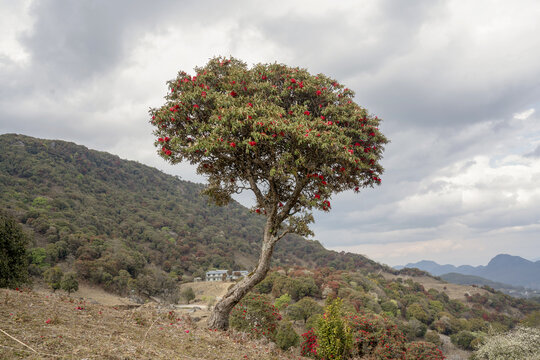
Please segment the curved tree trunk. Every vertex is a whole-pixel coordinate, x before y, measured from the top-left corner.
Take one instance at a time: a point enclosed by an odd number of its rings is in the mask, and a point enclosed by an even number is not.
[[[256,285],[264,279],[270,268],[271,259],[275,244],[280,239],[275,236],[271,235],[271,223],[269,220],[265,228],[263,242],[259,261],[255,271],[230,288],[220,301],[215,305],[208,321],[208,328],[215,329],[226,330],[229,325],[229,315],[234,306]]]

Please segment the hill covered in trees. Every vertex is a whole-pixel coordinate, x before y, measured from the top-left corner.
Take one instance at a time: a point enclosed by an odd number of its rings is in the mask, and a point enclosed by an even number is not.
[[[0,136],[0,206],[15,217],[33,237],[29,254],[30,270],[33,275],[40,275],[48,268],[58,263],[64,268],[77,270],[78,277],[120,293],[133,288],[150,296],[168,288],[176,281],[203,275],[210,268],[251,269],[258,257],[264,220],[236,202],[224,207],[215,206],[200,194],[202,185],[182,180],[136,162],[123,160],[116,156],[64,141],[38,139],[22,135],[6,134]],[[326,250],[320,243],[289,235],[278,244],[274,256],[274,265],[300,265],[310,267],[330,267],[349,270],[361,268],[372,270],[388,269],[360,255]]]

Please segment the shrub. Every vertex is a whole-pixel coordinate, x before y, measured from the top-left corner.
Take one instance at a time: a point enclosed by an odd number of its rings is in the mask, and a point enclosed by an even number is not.
[[[483,343],[474,354],[476,360],[514,360],[537,359],[540,352],[540,329],[522,327],[519,327],[507,333],[488,336]]]
[[[384,359],[384,355],[388,358],[401,358],[405,350],[405,339],[403,335],[398,329],[396,325],[386,317],[370,314],[360,314],[351,317],[349,322],[353,332],[354,340],[354,352],[360,356],[373,355],[377,358]]]
[[[441,350],[437,348],[433,343],[420,341],[418,342],[413,342],[408,345],[405,355],[403,359],[406,360],[420,360],[418,359],[427,360],[444,360],[445,358]]]
[[[73,272],[69,272],[64,275],[61,282],[61,288],[69,294],[74,291],[77,291],[79,286],[76,275],[77,274]]]
[[[281,324],[278,329],[276,337],[276,342],[277,346],[283,350],[287,350],[291,347],[298,345],[299,341],[299,337],[289,322]]]
[[[50,268],[44,273],[44,278],[47,283],[54,293],[57,290],[61,288],[61,282],[64,274],[63,273],[61,269],[57,266]]]
[[[258,294],[248,294],[232,309],[229,321],[230,327],[237,330],[245,332],[256,338],[264,336],[272,340],[275,339],[278,322],[281,318],[281,316],[276,308],[271,303],[267,296]]]
[[[464,330],[463,330],[461,331],[460,331],[456,334],[451,335],[451,342],[460,348],[466,350],[473,350],[471,343],[476,337],[474,334],[468,331]]]
[[[279,310],[283,310],[285,308],[289,306],[292,300],[290,296],[291,295],[285,294],[277,298],[274,303],[275,307]]]
[[[353,341],[351,330],[344,317],[342,306],[342,299],[336,298],[329,303],[325,309],[325,313],[317,325],[316,332],[318,345],[317,352],[322,359],[333,359],[337,360],[346,358],[351,352]]]
[[[187,303],[187,304],[196,297],[194,292],[192,288],[191,287],[187,287],[181,291],[180,295]]]
[[[288,308],[288,313],[291,319],[296,320],[303,320],[305,325],[307,320],[311,317],[316,314],[323,314],[323,309],[317,302],[310,298],[306,297],[302,299]]]
[[[303,334],[302,335],[302,336],[304,340],[302,344],[301,345],[301,355],[303,356],[316,358],[318,354],[317,355],[317,350],[318,346],[317,337],[313,328],[310,329],[310,330]]]
[[[429,342],[437,346],[439,346],[443,343],[442,342],[439,335],[436,331],[431,331],[430,329],[425,335],[425,341],[428,342]]]

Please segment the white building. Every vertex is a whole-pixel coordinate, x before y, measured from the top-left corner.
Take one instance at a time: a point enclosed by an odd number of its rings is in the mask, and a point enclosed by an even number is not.
[[[234,271],[231,272],[231,275],[228,274],[228,270],[212,270],[206,272],[206,281],[223,281],[224,276],[225,274],[225,280],[227,281],[231,281],[239,279],[248,275],[248,271],[244,270]]]

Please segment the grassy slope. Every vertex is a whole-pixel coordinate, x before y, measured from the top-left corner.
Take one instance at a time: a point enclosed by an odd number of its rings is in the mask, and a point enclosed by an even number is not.
[[[0,331],[0,359],[184,359],[188,360],[201,359],[257,359],[261,360],[288,359],[301,359],[298,355],[286,354],[263,342],[253,342],[242,339],[240,335],[228,332],[214,332],[194,323],[187,317],[175,313],[169,314],[170,309],[160,308],[153,304],[149,304],[136,309],[126,310],[90,303],[61,295],[52,295],[45,292],[19,291],[0,289],[0,329],[36,351],[36,353]]]

